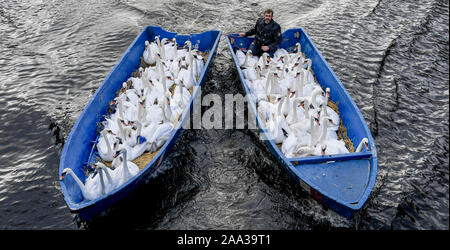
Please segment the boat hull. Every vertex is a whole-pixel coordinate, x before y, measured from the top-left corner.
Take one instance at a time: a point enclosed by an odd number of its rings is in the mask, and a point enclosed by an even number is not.
[[[125,52],[97,90],[80,115],[71,131],[63,149],[60,161],[59,176],[65,168],[71,168],[80,180],[84,180],[85,176],[84,170],[94,158],[93,154],[98,135],[98,123],[104,120],[108,110],[109,102],[114,99],[117,92],[132,73],[138,69],[145,45],[145,41],[154,41],[154,37],[158,35],[162,38],[176,38],[178,44],[183,44],[187,39],[192,42],[193,47],[201,51],[207,51],[209,55],[205,63],[205,67],[197,82],[197,86],[201,86],[204,82],[218,45],[222,32],[213,30],[197,34],[186,35],[169,32],[157,26],[147,26],[136,38]],[[64,198],[71,212],[76,213],[85,220],[90,220],[126,196],[142,183],[148,181],[150,177],[165,159],[183,131],[183,122],[188,121],[193,105],[193,101],[200,93],[200,88],[194,87],[189,105],[185,109],[167,141],[159,150],[152,160],[135,176],[120,187],[107,194],[95,200],[84,200],[80,189],[71,176],[67,175],[60,183]]]
[[[358,145],[362,138],[369,138],[369,151],[364,150],[359,153],[353,153],[338,155],[315,156],[298,158],[286,158],[271,139],[263,121],[257,114],[257,110],[251,94],[245,82],[244,75],[239,65],[235,51],[239,49],[247,49],[253,40],[253,37],[240,37],[236,34],[227,34],[226,39],[240,79],[249,103],[249,108],[255,117],[260,134],[271,152],[280,164],[295,181],[317,201],[327,207],[332,209],[347,218],[351,218],[361,208],[368,198],[375,184],[377,172],[377,154],[374,140],[361,113],[340,81],[302,28],[286,30],[283,34],[283,39],[280,47],[292,52],[297,42],[301,43],[301,51],[312,60],[312,69],[317,81],[323,89],[331,88],[330,99],[337,104],[340,112],[340,117],[347,130],[348,137],[354,145]]]

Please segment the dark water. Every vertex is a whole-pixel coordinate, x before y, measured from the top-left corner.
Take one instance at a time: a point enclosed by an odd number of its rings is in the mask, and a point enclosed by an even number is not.
[[[106,1],[73,1],[7,0],[0,3],[0,229],[62,229],[115,227],[146,229],[329,229],[338,228],[361,229],[449,229],[449,1],[428,1],[347,0],[331,1],[260,1],[234,0],[223,3],[204,1]],[[186,130],[164,164],[164,171],[92,223],[76,223],[64,201],[58,181],[59,160],[64,143],[84,106],[137,34],[147,25],[163,26],[167,30],[186,34],[218,29],[224,33],[248,30],[266,7],[274,9],[274,18],[284,29],[303,27],[341,80],[366,119],[377,145],[379,161],[379,172],[374,190],[361,212],[349,221],[318,204],[299,188],[281,168],[252,130]],[[243,93],[226,43],[222,38],[202,92],[223,94]]]

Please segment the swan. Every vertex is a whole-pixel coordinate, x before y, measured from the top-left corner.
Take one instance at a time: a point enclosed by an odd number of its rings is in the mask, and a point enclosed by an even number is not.
[[[99,169],[99,171],[103,171],[103,172],[106,176],[107,181],[104,181],[105,187],[105,194],[107,194],[109,193],[117,187],[117,184],[114,179],[114,174],[115,176],[114,170],[111,169],[107,167],[103,163],[99,162],[94,163],[95,169]]]
[[[271,138],[274,142],[275,144],[279,144],[283,142],[286,137],[286,134],[290,134],[290,130],[286,123],[285,118],[281,113],[281,102],[279,102],[277,108],[277,112],[273,113],[272,114],[272,115],[268,117],[270,118],[268,122],[267,123],[269,132],[271,136]]]
[[[143,58],[145,63],[149,64],[153,64],[151,62],[151,58],[150,56],[151,52],[150,48],[150,44],[148,40],[146,40],[145,43],[145,48],[143,54]]]
[[[175,79],[177,78],[180,71],[181,63],[181,58],[178,57],[172,61],[169,66],[169,70]]]
[[[196,65],[195,77],[199,78],[204,69],[205,65],[204,60],[200,53],[201,52],[196,49],[192,51],[194,51],[197,53],[193,56],[195,60],[194,62]]]
[[[253,55],[251,50],[248,50],[246,54],[246,56],[243,65],[242,64],[241,68],[250,68],[254,66],[258,61],[258,57],[254,56]]]
[[[304,63],[304,59],[301,50],[301,45],[298,41],[295,46],[294,51],[296,51],[296,53],[290,58],[290,62],[293,63],[303,64]]]
[[[194,60],[193,56],[191,56],[190,59],[190,64],[187,69],[182,76],[182,80],[186,88],[188,89],[192,88],[195,84],[196,82],[194,76],[193,60]],[[181,72],[180,73],[181,75]]]
[[[281,108],[282,114],[286,117],[290,113],[292,106],[291,102],[291,98],[289,94],[287,97],[284,97],[283,95],[283,103]]]
[[[177,122],[180,116],[182,111],[181,111],[175,107],[173,104],[171,107],[169,92],[165,92],[167,93],[165,94],[162,102],[163,106],[163,111],[164,121],[169,121],[174,124]]]
[[[168,138],[169,138],[170,134],[174,128],[173,124],[169,122],[166,122],[159,125],[157,125],[156,129],[152,135],[148,142],[149,147],[149,151],[152,152],[156,151],[159,147],[163,145]]]
[[[244,75],[245,79],[247,79],[251,81],[253,81],[257,79],[257,64],[253,64],[255,65],[252,67],[248,67],[243,69],[242,71]]]
[[[325,102],[324,93],[322,89],[320,88],[316,89],[315,89],[311,95],[307,98],[311,106],[311,108],[317,111],[319,111],[320,105],[324,103]],[[320,97],[317,96],[321,95],[320,96]]]
[[[172,102],[174,102],[178,105],[183,109],[185,108],[188,103],[189,105],[189,103],[191,96],[190,92],[185,88],[183,82],[179,82],[181,83],[177,85],[174,90],[174,94],[172,97]]]
[[[316,138],[317,129],[314,129],[314,117],[310,116],[310,132],[299,131],[295,131],[295,130],[291,132],[283,143],[282,148],[282,149],[287,158],[291,158],[296,157],[298,153],[297,152],[300,147],[302,147],[306,146],[311,147],[311,145],[314,145]]]
[[[323,125],[321,136],[320,134],[318,145],[322,145],[322,144],[326,145],[328,155],[329,154],[342,154],[349,153],[349,150],[347,149],[343,140],[331,139],[327,138],[328,133],[327,126],[329,117],[324,117],[323,120]]]
[[[98,198],[104,194],[105,192],[105,186],[104,181],[102,175],[102,171],[98,172],[93,172],[86,177],[86,180],[84,184],[73,171],[71,168],[65,168],[62,172],[60,179],[62,182],[67,174],[71,175],[80,188],[83,196],[86,200],[94,200]],[[97,173],[100,175],[96,176]]]
[[[324,115],[325,116],[329,116],[332,120],[334,125],[338,127],[340,123],[340,119],[339,116],[331,107],[327,106],[330,94],[330,88],[326,88],[326,92],[324,104],[322,104],[322,112]],[[337,131],[337,128],[336,129]]]
[[[305,73],[305,75],[306,83],[311,84],[316,83],[314,79],[314,77],[311,70],[312,62],[312,60],[308,58],[309,59],[305,59],[304,63],[308,64],[307,65],[307,69],[303,69],[303,70]]]
[[[282,90],[279,85],[278,79],[279,77],[277,73],[278,72],[275,72],[273,73],[274,77],[272,78],[270,91],[268,91],[268,94],[272,94],[281,95],[283,94]]]
[[[101,136],[99,138],[97,145],[97,149],[100,157],[104,160],[109,162],[113,160],[113,157],[115,153],[112,147],[111,142],[113,138],[114,140],[114,134],[111,130],[107,130],[103,129],[101,132]]]
[[[322,156],[326,154],[326,145],[322,144],[315,147],[308,146],[304,146],[296,148],[295,155],[296,155],[295,157],[314,156]]]
[[[268,65],[270,61],[270,57],[268,53],[266,52],[265,51],[259,59],[257,63],[258,67],[259,65],[261,69],[263,69]]]
[[[176,40],[175,36],[167,45],[166,43],[165,50],[165,60],[174,60],[176,57],[177,59],[178,53]]]
[[[239,65],[241,68],[244,64],[246,59],[246,55],[243,51],[242,53],[242,50],[237,50],[236,53],[235,53],[238,60]]]
[[[272,103],[265,100],[260,100],[258,103],[258,109],[257,107],[258,112],[262,115],[265,121],[267,121],[270,117],[272,113],[275,113],[278,106],[277,105]]]
[[[275,51],[274,56],[274,60],[278,60],[280,58],[285,55],[288,55],[289,54],[286,50],[282,48],[279,48]]]
[[[356,150],[354,151],[357,152],[361,152],[362,150],[363,144],[368,152],[369,151],[368,140],[367,138],[363,138],[359,144]]]
[[[134,163],[130,161],[132,160],[128,160],[128,150],[124,147],[120,147],[120,148],[116,157],[118,156],[118,158],[119,162],[117,163],[119,167],[116,168],[114,172],[114,177],[116,184],[117,182],[117,187],[121,186],[123,184],[133,177],[139,172],[139,167]]]
[[[145,44],[145,49],[143,53],[143,58],[145,63],[151,65],[155,63],[156,61],[156,53],[160,51],[159,48],[158,44],[154,42],[150,43],[146,39]],[[158,39],[157,41],[159,42],[159,40],[158,36],[156,39]]]
[[[301,108],[297,108],[301,106],[300,105],[296,104],[302,100],[298,98],[293,98],[292,102],[292,106],[289,110],[289,112],[286,118],[286,120],[289,126],[298,122],[299,120],[299,119],[303,118],[304,114],[304,110]]]
[[[190,54],[192,49],[192,45],[191,41],[187,40],[186,40],[184,44],[182,49],[180,49],[177,51],[177,55],[179,58],[186,57]],[[187,49],[185,48],[188,47]]]

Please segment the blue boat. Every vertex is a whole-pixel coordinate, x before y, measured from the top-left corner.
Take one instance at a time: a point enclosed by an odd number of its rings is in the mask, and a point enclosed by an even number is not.
[[[177,44],[182,44],[187,40],[191,41],[192,47],[209,54],[204,69],[197,82],[197,86],[201,86],[204,82],[207,73],[216,51],[221,35],[220,31],[212,30],[196,34],[179,34],[167,31],[160,27],[154,26],[147,26],[136,38],[116,64],[85,107],[72,129],[62,151],[59,170],[60,177],[64,168],[71,168],[80,180],[84,181],[86,177],[85,170],[98,154],[95,146],[99,137],[97,124],[103,121],[103,116],[107,114],[109,105],[122,85],[139,67],[145,46],[145,41],[153,42],[156,36],[169,39],[176,38]],[[118,188],[94,200],[88,200],[84,199],[80,188],[71,176],[67,175],[60,183],[64,198],[71,212],[76,213],[85,220],[90,220],[118,201],[125,197],[143,182],[148,181],[150,177],[161,164],[169,153],[171,149],[182,132],[182,125],[186,116],[190,116],[190,111],[193,105],[193,101],[200,92],[199,88],[194,88],[191,97],[190,104],[185,109],[169,138],[149,163],[136,175]]]
[[[250,37],[240,37],[236,34],[227,34],[226,39],[239,75],[244,90],[245,90],[250,109],[255,117],[258,128],[266,144],[279,163],[298,184],[320,203],[344,216],[349,219],[362,207],[368,198],[375,184],[377,173],[377,154],[374,140],[360,111],[340,81],[302,28],[286,30],[282,35],[283,39],[280,48],[284,48],[289,52],[293,52],[296,43],[300,43],[302,51],[312,62],[312,70],[317,81],[323,89],[330,88],[330,100],[337,104],[340,114],[340,118],[347,131],[348,138],[356,146],[364,138],[368,139],[369,150],[365,149],[357,153],[316,156],[309,156],[298,158],[287,158],[270,138],[262,119],[257,114],[256,104],[250,100],[250,91],[245,82],[244,74],[239,66],[239,62],[235,52],[240,49],[247,50],[254,38]]]

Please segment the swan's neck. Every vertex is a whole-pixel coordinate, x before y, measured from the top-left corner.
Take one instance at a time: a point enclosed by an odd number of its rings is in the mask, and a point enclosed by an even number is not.
[[[306,99],[304,104],[305,106],[305,110],[304,115],[305,119],[310,119],[309,110],[309,103]]]
[[[118,98],[118,107],[119,117],[123,118],[123,106],[122,99]]]
[[[70,174],[75,181],[78,185],[80,188],[82,192],[84,197],[86,197],[87,192],[86,188],[84,184],[72,170],[72,169],[69,168],[66,170],[68,174]]]
[[[328,116],[327,110],[326,106],[327,107],[324,103],[322,106],[322,111],[324,116]]]
[[[321,145],[324,141],[326,137],[327,133],[328,122],[328,118],[326,117],[324,117],[323,120],[323,124],[322,131],[321,135],[319,139],[319,142]]]
[[[120,133],[123,138],[125,138],[125,134],[124,129],[120,120],[120,119],[117,118],[116,121],[118,125]]]
[[[109,172],[106,166],[97,166],[100,167],[103,172],[104,172],[109,183],[112,183],[113,181],[112,177]]]
[[[193,58],[194,59],[192,55],[191,54],[190,61],[190,69],[189,76],[190,80],[194,81],[194,69],[193,67],[197,64],[193,62]]]
[[[294,122],[295,123],[299,122],[298,121],[297,112],[296,105],[297,107],[297,100],[294,100],[292,103],[292,114],[294,117],[293,116]]]
[[[163,92],[164,94],[167,90],[166,81],[166,77],[164,72],[162,75],[161,83],[163,88]]]
[[[304,84],[303,78],[303,74],[300,74],[300,75],[297,79],[299,88],[298,87],[299,94],[300,96],[304,96],[303,92]]]
[[[109,140],[107,136],[107,132],[104,130],[103,129],[102,134],[103,135],[107,148],[107,152],[109,155],[112,151],[112,150]]]
[[[124,151],[123,154],[123,177],[126,178],[129,176],[129,171],[127,163],[127,151]]]
[[[358,146],[356,150],[354,151],[357,152],[361,152],[363,145],[363,143],[365,142],[361,141]]]
[[[361,140],[361,141],[358,146],[355,152],[361,152],[363,146],[365,142],[365,139]]]
[[[270,72],[266,79],[266,83],[265,87],[267,95],[268,94],[270,94],[269,89],[271,81],[271,75]]]
[[[141,134],[141,132],[142,126],[140,122],[137,122],[137,135],[136,140],[137,142],[135,143],[139,144],[139,137]]]
[[[139,102],[138,107],[138,120],[143,120],[146,116],[146,110]]]
[[[159,50],[161,50],[160,54],[162,59],[165,60],[166,59],[165,56],[165,44],[161,44],[161,49]]]

